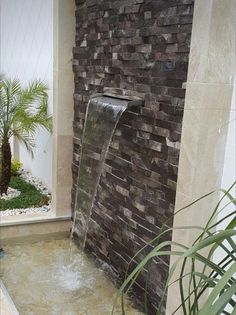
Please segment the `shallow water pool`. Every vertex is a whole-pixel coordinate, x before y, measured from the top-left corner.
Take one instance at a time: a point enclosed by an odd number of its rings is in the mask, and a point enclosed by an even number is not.
[[[114,299],[117,293],[116,289],[103,270],[98,268],[95,263],[79,250],[75,243],[68,238],[63,237],[38,241],[24,241],[20,240],[3,244],[5,255],[0,261],[0,275],[3,282],[7,288],[20,314],[21,315],[110,315]],[[132,307],[127,299],[126,304],[127,315],[136,315],[141,314]],[[117,315],[122,313],[118,305],[113,313]]]

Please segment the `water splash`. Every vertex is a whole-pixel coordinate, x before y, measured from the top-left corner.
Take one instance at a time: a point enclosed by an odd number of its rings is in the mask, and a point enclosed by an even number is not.
[[[32,240],[28,239],[19,239],[12,241],[4,240],[4,249],[7,254],[0,262],[0,267],[1,279],[8,290],[18,310],[21,315],[25,314],[44,315],[44,314],[57,315],[61,314],[66,315],[93,315],[95,314],[110,315],[114,300],[118,292],[103,270],[99,269],[95,263],[77,247],[76,243],[65,236],[54,235],[48,239],[45,236],[44,240],[35,238]],[[136,310],[132,308],[129,300],[125,298],[125,306],[129,315],[135,315],[139,314]],[[118,302],[115,314],[121,314],[120,304]]]
[[[110,95],[100,95],[90,99],[87,109],[82,144],[82,149],[78,177],[76,199],[74,213],[74,222],[72,230],[72,236],[74,233],[78,236],[81,247],[85,245],[89,219],[90,218],[95,196],[108,149],[115,129],[124,111],[131,106],[138,106],[142,105],[141,99],[124,97],[120,98],[114,97]]]

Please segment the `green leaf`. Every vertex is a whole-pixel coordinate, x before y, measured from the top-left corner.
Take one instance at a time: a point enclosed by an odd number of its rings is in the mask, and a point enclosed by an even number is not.
[[[39,127],[45,128],[47,131],[52,132],[52,117],[48,113],[48,87],[43,81],[37,80],[31,81],[26,88],[22,88],[20,81],[15,79],[13,80],[7,80],[1,77],[0,86],[0,144],[2,141],[3,137],[9,139],[14,136],[24,145],[29,152],[33,155],[34,144],[33,140]]]
[[[217,312],[215,313],[211,313],[210,311],[214,302],[221,292],[225,287],[233,275],[236,271],[236,263],[234,263],[225,273],[218,282],[210,294],[207,300],[207,301],[202,308],[198,315],[204,315],[213,314],[217,314]],[[216,305],[223,305],[221,304],[225,302],[224,301],[228,302],[229,301],[228,296],[228,294],[224,295],[223,293],[219,298],[220,300],[222,296],[222,301],[218,304]],[[234,288],[233,295],[236,291],[235,287],[236,285],[236,283],[235,283],[230,287],[233,288]],[[232,291],[227,291],[230,292]]]
[[[235,198],[233,198],[230,192],[236,184],[235,181],[228,190],[220,190],[223,194],[216,206],[210,214],[209,219],[204,227],[191,227],[187,226],[183,227],[167,228],[166,226],[161,229],[159,234],[153,241],[148,243],[144,248],[151,245],[153,248],[133,270],[127,277],[122,286],[119,293],[128,293],[136,281],[139,275],[148,263],[154,258],[165,256],[176,256],[176,259],[170,268],[168,277],[156,314],[160,315],[165,302],[165,299],[168,288],[175,283],[179,283],[180,286],[181,298],[180,304],[173,313],[174,314],[181,309],[181,313],[187,315],[211,315],[229,314],[225,309],[226,304],[230,304],[234,309],[233,314],[236,315],[235,308],[235,302],[232,298],[235,291],[235,283],[234,272],[236,272],[236,245],[234,241],[236,221],[235,217],[236,211],[234,210],[222,216],[220,220],[216,219],[219,213],[223,213],[228,206],[236,204]],[[177,229],[194,229],[201,231],[199,235],[190,247],[171,241],[160,241],[166,234]],[[212,291],[204,304],[204,313],[200,313],[203,309],[199,310],[200,300],[204,293],[207,294],[209,287]],[[218,265],[213,261],[214,253],[219,248],[223,250],[223,255],[221,260]],[[177,213],[187,210],[191,205],[196,204],[202,199],[207,197],[216,192],[213,191],[198,199],[189,205],[179,210]],[[215,232],[215,228],[221,223],[229,219],[231,220],[224,230]],[[180,264],[181,270],[178,278],[174,281],[172,281],[173,276]],[[220,209],[222,203],[227,197],[230,200]],[[142,252],[142,248],[134,257],[132,261],[136,260],[138,254]],[[208,251],[208,255],[204,256],[201,251]],[[174,246],[174,250],[166,249],[170,247]],[[147,305],[147,296],[145,296],[145,305]],[[191,268],[186,268],[190,265]],[[198,270],[195,269],[198,265]]]

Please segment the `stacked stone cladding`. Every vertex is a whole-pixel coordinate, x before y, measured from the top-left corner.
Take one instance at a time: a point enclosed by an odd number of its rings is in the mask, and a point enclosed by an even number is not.
[[[138,250],[157,235],[165,222],[174,212],[175,199],[185,95],[184,84],[187,78],[193,15],[194,0],[76,0],[76,44],[73,51],[73,67],[75,78],[74,111],[74,144],[72,206],[74,209],[74,204],[82,138],[86,109],[90,95],[103,92],[105,87],[117,88],[131,91],[135,94],[142,95],[145,101],[144,107],[126,111],[119,122],[111,143],[97,192],[86,243],[86,249],[113,267],[122,278],[125,274],[130,260]],[[155,259],[139,277],[134,290],[142,301],[143,289],[147,280],[150,314],[154,313],[167,278],[169,264],[168,259]],[[148,249],[135,258],[130,268],[139,262]],[[171,232],[163,237],[170,240]],[[94,162],[92,155],[87,166]],[[173,223],[170,219],[168,226]]]

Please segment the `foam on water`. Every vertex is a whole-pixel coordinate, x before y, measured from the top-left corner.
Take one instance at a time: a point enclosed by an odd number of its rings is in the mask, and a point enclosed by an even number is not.
[[[12,298],[21,315],[110,315],[112,307],[117,290],[107,276],[104,271],[98,268],[92,260],[79,250],[74,242],[67,238],[63,238],[33,242],[22,242],[8,243],[4,244],[5,256],[1,259],[0,268],[0,275]],[[127,315],[135,315],[140,314],[132,308],[127,299],[126,303]],[[122,314],[119,306],[117,306],[115,314],[117,315]]]

